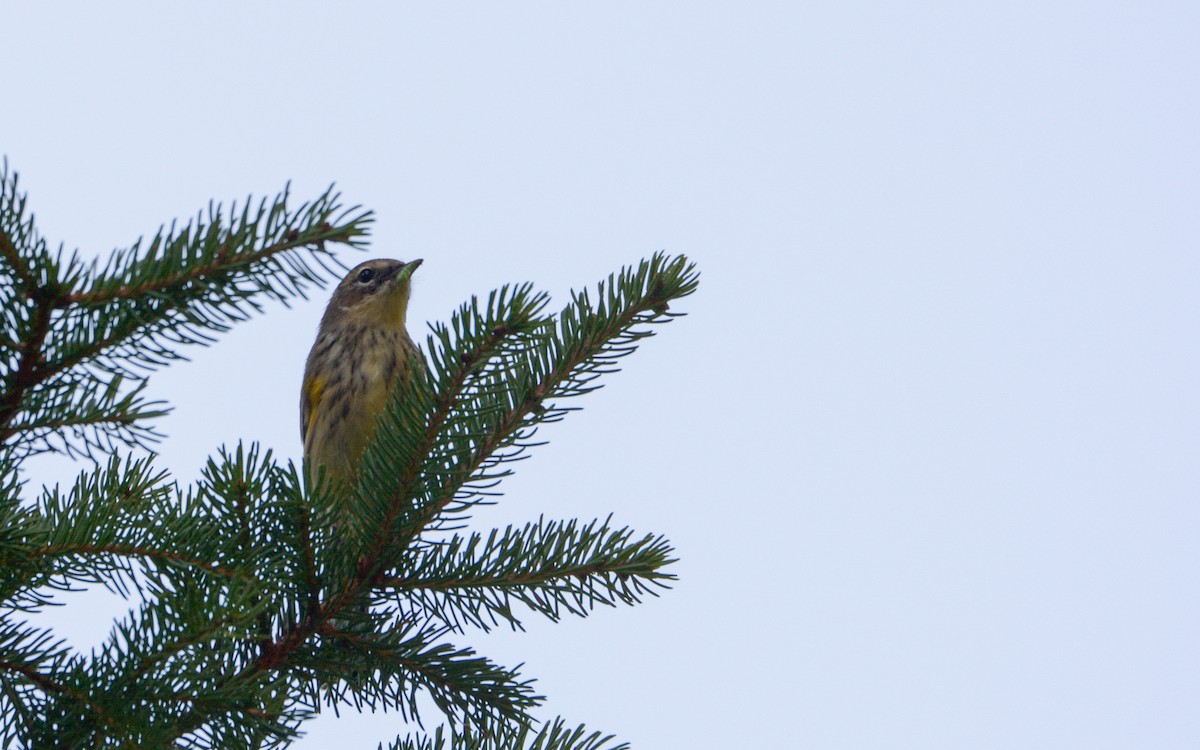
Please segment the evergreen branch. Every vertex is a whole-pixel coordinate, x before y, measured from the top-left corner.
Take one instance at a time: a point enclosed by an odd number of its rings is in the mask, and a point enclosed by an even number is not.
[[[433,364],[424,382],[429,383],[434,395],[413,399],[411,392],[396,393],[390,411],[392,427],[384,433],[403,435],[406,427],[415,423],[423,427],[407,454],[416,459],[401,463],[405,468],[399,478],[398,486],[405,491],[418,479],[421,469],[419,458],[427,456],[446,433],[446,425],[496,369],[492,363],[529,345],[530,337],[549,323],[540,315],[549,299],[544,293],[534,294],[529,283],[514,288],[504,287],[490,293],[486,307],[481,310],[477,298],[461,306],[452,317],[450,326],[435,325],[427,342]],[[398,441],[390,445],[374,445],[364,463],[364,475],[389,474],[394,461]],[[385,539],[405,499],[403,491],[392,494],[381,538]],[[431,408],[414,421],[415,406],[431,399]]]
[[[28,684],[14,680],[7,674],[0,672],[0,747],[20,747],[20,743],[41,718],[43,707],[49,700]]]
[[[311,514],[325,510],[309,503],[324,499],[308,497],[296,469],[282,470],[253,445],[248,450],[240,446],[233,452],[220,449],[220,460],[209,461],[197,494],[189,497],[190,513],[210,518],[209,545],[218,559],[227,556],[236,561],[235,569],[253,570],[262,580],[255,586],[243,587],[236,607],[231,604],[229,592],[219,594],[219,609],[235,617],[239,634],[222,636],[224,658],[205,667],[205,697],[196,697],[189,710],[158,726],[154,735],[161,744],[180,738],[231,736],[243,731],[222,716],[262,692],[264,681],[299,679],[300,663],[319,630],[326,629],[330,614],[321,605],[322,581],[332,559],[316,557],[319,537],[327,534],[328,519],[314,529]],[[281,731],[278,721],[299,721],[299,714],[285,712],[282,703],[274,708],[259,706],[265,713],[245,732]],[[305,692],[306,687],[279,688],[278,698]],[[336,560],[346,545],[327,544]],[[188,588],[176,583],[172,589],[164,590],[160,597]],[[172,670],[187,669],[193,675],[199,668],[183,664]],[[343,562],[334,569],[352,571],[354,565]],[[150,654],[154,643],[143,638],[145,651]],[[215,747],[227,746],[224,741],[213,740]],[[166,673],[156,673],[156,679],[164,679]],[[129,661],[115,658],[114,664]]]
[[[103,723],[110,724],[112,720],[100,706],[96,704],[86,695],[74,689],[55,680],[51,677],[38,671],[35,667],[29,664],[12,662],[0,659],[0,670],[17,674],[46,694],[66,696],[78,702],[94,713]]]
[[[0,256],[12,277],[12,297],[4,299],[4,313],[7,318],[6,347],[15,351],[16,363],[6,361],[1,363],[6,373],[0,396],[0,444],[10,435],[9,426],[20,409],[26,391],[42,381],[37,370],[43,362],[55,310],[68,290],[62,284],[55,264],[33,226],[32,218],[26,218],[26,197],[19,192],[17,176],[14,172],[10,180],[6,158],[0,170]]]
[[[81,543],[72,545],[65,544],[46,546],[34,549],[29,554],[31,559],[60,556],[77,556],[110,555],[148,559],[171,564],[180,564],[195,568],[218,576],[238,578],[246,580],[257,580],[248,571],[232,569],[178,552],[126,544],[97,544]]]
[[[362,462],[356,513],[365,517],[364,526],[375,529],[355,580],[348,581],[346,590],[331,603],[336,608],[361,595],[368,581],[377,579],[383,569],[404,549],[394,547],[394,526],[406,513],[412,486],[418,481],[422,462],[445,437],[446,424],[496,368],[495,362],[529,345],[532,337],[548,323],[540,314],[549,299],[544,293],[534,293],[529,283],[492,291],[484,308],[474,297],[451,316],[450,326],[435,325],[427,342],[433,365],[423,378],[413,379],[408,388],[397,390],[383,419],[389,427],[379,429]],[[373,492],[372,487],[387,486],[390,492]],[[393,467],[402,466],[398,478]]]
[[[6,261],[10,268],[9,270],[23,282],[29,283],[31,279],[27,272],[23,267],[22,259],[15,245],[7,233],[0,227],[0,256]]]
[[[290,296],[305,296],[307,286],[324,286],[329,276],[327,242],[359,247],[373,218],[369,212],[342,207],[332,188],[313,202],[288,211],[286,190],[269,205],[264,199],[253,212],[248,200],[239,216],[235,204],[227,221],[222,207],[210,205],[207,220],[200,216],[180,229],[161,230],[143,253],[138,242],[131,250],[114,252],[104,269],[80,269],[73,291],[63,299],[69,308],[62,319],[60,344],[46,368],[47,374],[94,362],[103,369],[121,369],[125,360],[152,368],[179,357],[174,345],[211,343],[213,336],[262,308],[257,298],[263,296],[286,304]]]
[[[18,365],[9,374],[0,397],[0,442],[5,442],[12,433],[9,426],[20,409],[23,397],[28,389],[40,382],[37,369],[42,359],[45,341],[50,329],[51,317],[55,302],[54,297],[35,287],[28,292],[34,305],[28,332],[20,338]]]
[[[134,408],[134,393],[123,400],[107,392],[109,410],[68,403],[67,391],[121,383],[111,375],[133,375],[134,392],[145,378],[130,367],[154,368],[179,357],[178,344],[211,344],[213,336],[261,309],[261,297],[283,302],[329,280],[332,255],[326,244],[361,246],[372,218],[371,212],[342,206],[332,188],[312,202],[289,211],[287,190],[272,201],[231,207],[228,220],[222,206],[210,204],[208,214],[177,228],[161,229],[142,252],[140,239],[131,249],[114,251],[102,267],[95,261],[88,267],[75,255],[52,258],[25,215],[25,197],[18,192],[15,175],[9,180],[6,162],[0,185],[0,277],[11,275],[14,284],[0,286],[4,332],[0,337],[0,435],[0,445],[16,439],[25,455],[51,449],[86,455],[121,444],[143,447],[158,435],[139,423],[163,413],[157,408]]]
[[[304,605],[309,611],[316,611],[320,606],[320,596],[321,590],[319,577],[316,564],[311,514],[307,508],[301,505],[296,509],[296,515],[301,561],[300,568],[303,578],[303,588],[307,593]]]
[[[693,293],[698,285],[698,271],[685,257],[669,258],[660,252],[634,269],[626,268],[600,285],[597,304],[594,308],[586,291],[573,294],[573,302],[562,311],[553,329],[541,329],[535,346],[515,352],[512,359],[493,372],[491,386],[478,388],[471,406],[449,433],[455,446],[453,454],[435,453],[428,456],[421,471],[424,483],[408,517],[402,519],[401,543],[405,546],[444,513],[467,507],[472,498],[481,497],[479,485],[464,487],[471,481],[486,483],[503,477],[506,473],[490,473],[499,464],[519,459],[539,424],[560,420],[569,409],[558,405],[557,400],[581,395],[595,389],[590,383],[601,375],[616,371],[613,362],[635,350],[637,341],[653,334],[645,325],[666,322],[679,314],[668,312],[670,302]],[[402,485],[397,491],[412,491]]]
[[[388,746],[387,750],[630,750],[627,743],[609,745],[615,737],[597,732],[588,733],[583,725],[568,729],[562,717],[556,717],[552,722],[545,724],[535,734],[529,725],[523,726],[513,738],[499,738],[469,733],[460,733],[452,728],[448,731],[443,727],[438,727],[432,737],[411,735],[397,739]],[[382,744],[378,747],[383,750]]]
[[[135,669],[129,674],[135,678],[141,678],[150,674],[164,663],[178,657],[190,649],[207,646],[221,639],[236,622],[223,617],[217,617],[210,622],[200,623],[197,627],[177,630],[171,633],[173,640],[167,640],[155,651],[148,650],[137,659]],[[133,643],[135,639],[125,636],[126,643]],[[179,700],[184,697],[174,694],[170,699]],[[161,626],[158,631],[161,641],[163,633]],[[145,623],[149,618],[143,617],[140,623]]]
[[[235,568],[248,571],[260,579],[261,587],[253,596],[261,596],[260,645],[266,651],[277,624],[283,631],[302,622],[319,608],[325,578],[333,570],[354,570],[343,545],[333,543],[323,496],[306,495],[303,481],[292,465],[285,469],[275,464],[269,451],[262,455],[256,444],[244,449],[240,444],[235,451],[220,450],[220,461],[209,461],[196,499],[197,511],[211,517],[221,556],[227,557]]]
[[[92,360],[101,354],[135,335],[143,326],[142,321],[134,317],[126,317],[116,322],[120,324],[110,323],[106,332],[97,336],[93,330],[70,353],[61,355],[52,363],[48,363],[40,369],[40,374],[46,379]]]
[[[225,564],[233,556],[216,554],[217,526],[210,520],[181,508],[164,474],[153,470],[148,459],[123,461],[114,457],[104,466],[90,473],[82,473],[66,495],[55,488],[44,492],[37,514],[26,519],[24,536],[8,549],[0,544],[0,567],[12,566],[21,576],[4,587],[17,608],[36,606],[45,599],[34,591],[40,587],[65,588],[74,583],[98,582],[123,595],[129,583],[171,588],[169,580],[188,568],[259,589],[263,583],[256,577],[253,557],[245,552],[235,565]],[[143,578],[135,576],[134,561],[142,563]]]
[[[450,329],[435,326],[430,342],[436,360],[446,365],[437,374],[431,373],[426,380],[415,379],[414,390],[431,381],[440,381],[450,386],[441,389],[436,401],[428,391],[407,392],[405,399],[394,399],[388,417],[394,420],[392,450],[403,450],[411,455],[419,456],[429,451],[438,437],[440,427],[454,408],[461,387],[486,368],[487,364],[515,340],[545,325],[545,321],[538,316],[547,299],[544,294],[534,294],[529,284],[511,288],[507,287],[492,293],[483,311],[474,297],[452,317],[451,327],[457,335],[456,345],[451,345]],[[301,618],[291,623],[277,639],[265,644],[258,660],[237,678],[244,679],[255,673],[279,669],[290,663],[295,652],[316,634],[327,630],[329,622],[341,615],[368,590],[369,583],[387,563],[388,556],[384,554],[391,540],[391,529],[402,512],[403,495],[388,495],[382,519],[371,524],[377,530],[369,549],[362,558],[367,564],[323,601],[310,602]],[[391,465],[381,448],[374,446],[368,452],[371,457],[364,460],[364,475],[390,472]],[[416,463],[409,462],[410,469],[399,479],[404,485],[416,480]],[[410,418],[416,406],[424,407],[421,419]],[[444,343],[440,348],[432,346],[435,338]],[[405,430],[414,425],[420,425],[416,432]],[[311,544],[305,541],[304,550],[311,550]]]
[[[11,680],[5,673],[37,689],[50,700],[45,706],[50,706],[59,699],[65,699],[72,707],[81,709],[94,721],[107,726],[114,726],[113,714],[85,691],[64,679],[75,665],[75,661],[64,647],[62,641],[53,642],[49,631],[21,630],[4,621],[0,623],[0,682],[7,683]],[[59,710],[70,710],[68,706],[59,705]]]
[[[36,273],[28,266],[22,250],[31,257],[43,256],[45,244],[37,235],[31,218],[26,216],[26,196],[19,191],[18,175],[14,172],[10,174],[6,157],[0,164],[0,260],[6,266],[3,270],[13,275],[17,287],[28,289],[36,286]]]
[[[502,668],[475,654],[473,650],[436,642],[442,630],[402,628],[381,635],[342,631],[324,648],[331,656],[318,653],[299,654],[296,664],[313,668],[326,688],[326,701],[334,705],[348,701],[359,709],[393,708],[400,711],[406,720],[420,721],[417,696],[423,693],[429,696],[440,710],[455,723],[497,736],[507,735],[513,726],[530,722],[528,711],[543,700],[532,692],[530,682],[521,680],[515,671]]]
[[[181,701],[186,701],[197,714],[212,717],[206,723],[182,738],[177,745],[174,741],[177,735],[172,732],[154,732],[154,739],[166,738],[147,746],[202,748],[206,750],[221,750],[225,748],[281,748],[289,746],[299,735],[298,728],[301,721],[311,716],[306,713],[281,713],[256,705],[246,705],[242,702],[201,698],[189,698],[181,696]]]
[[[209,210],[89,265],[76,254],[48,253],[5,162],[0,174],[0,743],[25,746],[283,747],[320,702],[396,709],[418,721],[417,696],[428,696],[451,723],[432,740],[463,750],[613,750],[609,738],[554,722],[536,731],[529,711],[542,700],[518,673],[440,639],[464,624],[521,626],[512,611],[520,604],[556,620],[563,612],[586,615],[597,606],[639,602],[675,578],[664,571],[673,553],[666,540],[600,524],[544,522],[438,541],[421,535],[451,529],[529,447],[536,428],[566,415],[563,399],[585,393],[660,322],[669,320],[668,304],[696,289],[696,270],[684,259],[660,255],[601,283],[597,304],[580,292],[555,320],[543,314],[547,298],[525,283],[459,307],[448,325],[433,325],[420,378],[393,398],[350,492],[311,486],[294,466],[281,467],[253,446],[212,459],[195,489],[183,494],[145,461],[109,461],[80,476],[70,490],[44,489],[37,504],[21,503],[16,462],[41,449],[89,456],[120,445],[142,445],[156,435],[142,424],[162,411],[141,399],[147,371],[180,358],[182,345],[206,344],[271,301],[284,302],[328,281],[336,261],[326,245],[360,246],[372,216],[356,207],[344,209],[331,188],[312,203],[289,210],[286,190],[274,200]],[[98,649],[81,658],[38,632],[13,628],[6,617],[50,603],[53,592],[93,582],[142,600]],[[348,535],[345,512],[366,533]]]
[[[162,438],[154,428],[143,425],[144,420],[165,415],[168,411],[162,402],[147,402],[141,397],[146,385],[145,379],[136,380],[133,388],[122,392],[123,376],[116,374],[105,380],[95,378],[63,377],[41,384],[28,393],[21,408],[22,413],[0,432],[0,442],[7,442],[27,455],[45,451],[58,451],[69,455],[91,456],[94,449],[111,455],[118,443],[128,446],[144,446]]]
[[[20,664],[0,659],[0,669],[16,673],[46,693],[66,693],[65,689],[55,681],[37,671],[35,667],[25,664]]]
[[[190,222],[177,231],[175,226],[154,236],[144,257],[138,255],[139,242],[129,251],[119,251],[111,257],[102,271],[92,270],[82,282],[89,288],[64,296],[62,304],[93,306],[119,300],[169,293],[193,287],[199,282],[217,278],[224,282],[252,281],[261,292],[273,293],[263,278],[250,278],[248,271],[252,264],[261,264],[288,250],[311,246],[321,248],[325,242],[360,245],[372,214],[354,207],[344,211],[331,187],[313,203],[302,205],[294,214],[287,211],[288,188],[268,207],[264,198],[252,219],[250,212],[251,199],[246,199],[240,219],[232,218],[229,227],[225,229],[222,206],[209,204],[207,225],[200,214],[195,221],[195,230]],[[290,258],[290,274],[278,262],[265,269],[290,281],[293,285],[303,280],[321,284],[321,276],[313,273],[299,258]],[[234,203],[230,213],[236,216],[238,207]],[[275,290],[272,296],[282,299],[283,295]],[[240,276],[231,277],[232,272],[241,272]]]
[[[425,549],[406,566],[408,573],[381,581],[380,588],[394,590],[402,605],[425,610],[457,630],[465,623],[488,631],[500,619],[519,629],[522,625],[512,610],[513,599],[556,621],[563,610],[584,617],[597,605],[637,604],[645,594],[657,595],[649,584],[663,586],[675,576],[659,571],[673,561],[671,547],[664,537],[647,536],[635,541],[629,528],[614,530],[605,523],[593,522],[580,528],[576,521],[561,523],[538,521],[521,529],[507,528],[502,534],[494,530],[485,538],[477,533],[466,539],[456,536]]]
[[[697,282],[694,267],[682,258],[669,260],[658,254],[651,261],[609,280],[607,304],[594,314],[584,294],[579,294],[559,325],[569,338],[563,343],[545,333],[545,322],[530,313],[519,330],[473,325],[458,329],[458,346],[441,348],[433,361],[444,365],[429,380],[447,386],[431,394],[420,380],[393,402],[364,460],[357,497],[379,513],[366,526],[377,530],[361,559],[357,575],[285,629],[238,678],[282,668],[308,640],[363,597],[366,587],[381,580],[380,573],[455,496],[458,488],[449,483],[434,485],[443,493],[432,503],[409,506],[413,486],[422,482],[411,461],[423,461],[423,471],[440,479],[446,475],[435,464],[448,460],[445,452],[430,458],[433,445],[451,443],[465,432],[461,425],[472,411],[489,421],[472,433],[484,437],[467,441],[472,453],[452,469],[459,484],[475,475],[496,450],[516,441],[515,433],[527,421],[544,421],[562,412],[549,412],[540,405],[545,398],[585,393],[587,381],[606,371],[605,361],[633,350],[625,344],[650,334],[633,328],[643,322],[659,322],[672,316],[665,309],[670,300],[692,293]],[[552,350],[551,365],[534,388],[528,387],[529,372],[519,372],[509,380],[502,379],[515,363],[526,371],[538,371],[540,346]],[[604,318],[589,338],[580,338],[579,328],[590,316]],[[493,296],[489,311],[499,316],[509,307]],[[501,359],[495,366],[481,366],[487,355]],[[461,314],[463,321],[478,321],[484,315]],[[400,535],[391,530],[399,520],[406,531]],[[506,398],[508,409],[497,409],[496,400]],[[517,344],[506,350],[502,344],[516,340]],[[529,337],[526,346],[518,342],[521,336]],[[394,471],[396,465],[403,467],[398,477]],[[472,409],[481,400],[485,408]]]
[[[38,574],[38,566],[31,564],[26,552],[29,546],[29,538],[41,530],[40,516],[23,504],[19,496],[20,485],[17,478],[16,463],[0,457],[0,610],[22,610],[45,604],[45,597],[35,596],[34,581]]]
[[[261,586],[229,585],[241,579],[214,577],[189,568],[171,567],[171,577],[156,587],[152,578],[141,610],[116,624],[110,637],[93,656],[85,672],[104,678],[103,690],[115,699],[138,707],[138,713],[123,726],[129,746],[166,747],[182,735],[203,729],[202,734],[240,736],[287,718],[262,706],[269,680],[234,685],[223,676],[251,661],[261,607],[254,599]],[[240,741],[214,745],[218,747],[247,745]]]

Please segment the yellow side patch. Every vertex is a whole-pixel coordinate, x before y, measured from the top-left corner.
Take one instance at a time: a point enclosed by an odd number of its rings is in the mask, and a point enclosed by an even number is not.
[[[325,387],[325,383],[321,378],[314,377],[310,379],[307,388],[309,401],[314,409],[319,404],[322,393]]]
[[[302,440],[305,440],[309,426],[315,413],[318,408],[325,386],[325,381],[317,377],[312,377],[305,383],[304,392],[305,396],[302,423]]]

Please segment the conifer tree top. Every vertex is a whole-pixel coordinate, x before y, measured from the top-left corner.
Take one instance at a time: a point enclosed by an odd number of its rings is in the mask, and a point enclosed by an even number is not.
[[[484,299],[471,298],[431,330],[423,345],[425,374],[386,410],[353,490],[336,492],[256,444],[218,448],[197,485],[183,489],[139,450],[162,438],[153,423],[170,405],[145,401],[142,389],[154,370],[184,357],[186,345],[206,345],[272,300],[288,303],[340,275],[339,249],[364,247],[373,215],[357,206],[345,207],[333,189],[293,209],[287,190],[272,200],[210,206],[189,222],[172,224],[99,262],[85,262],[78,253],[49,249],[6,162],[0,178],[0,626],[0,741],[15,747],[283,747],[296,737],[305,719],[324,707],[398,711],[405,719],[422,723],[420,695],[432,700],[446,726],[395,740],[395,749],[530,747],[574,750],[616,748],[613,738],[536,715],[541,700],[530,679],[455,643],[500,624],[518,629],[529,616],[587,615],[598,605],[637,604],[670,583],[673,552],[667,539],[603,521],[539,520],[489,532],[464,533],[463,523],[477,504],[494,501],[497,486],[535,442],[537,428],[564,417],[660,324],[679,316],[671,305],[696,290],[698,273],[686,259],[659,254],[610,276],[593,290],[576,292],[558,312],[529,284],[502,286]],[[48,605],[56,589],[101,584],[128,598],[132,611],[90,655],[71,651],[53,632],[29,626],[23,614]],[[36,491],[18,479],[22,460],[44,450],[88,459],[71,488]],[[350,545],[329,522],[349,502],[370,532]]]

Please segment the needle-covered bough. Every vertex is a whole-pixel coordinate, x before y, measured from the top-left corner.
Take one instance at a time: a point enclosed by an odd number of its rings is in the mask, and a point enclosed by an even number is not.
[[[271,300],[287,302],[343,274],[334,252],[364,245],[372,214],[343,204],[333,190],[293,209],[285,192],[273,200],[208,210],[96,263],[47,247],[6,164],[0,179],[0,744],[6,747],[285,747],[298,736],[303,722],[323,707],[394,710],[413,723],[415,732],[392,743],[396,750],[535,748],[539,750],[615,750],[615,739],[534,713],[542,700],[529,679],[458,644],[474,629],[520,626],[526,616],[586,615],[598,605],[635,604],[669,583],[672,550],[667,540],[602,521],[539,520],[487,533],[467,533],[464,523],[475,505],[496,501],[497,485],[532,446],[540,425],[560,420],[657,326],[677,316],[671,305],[697,288],[698,272],[685,258],[660,254],[613,275],[552,314],[548,297],[528,284],[506,286],[460,306],[445,324],[434,324],[415,362],[422,372],[392,390],[350,481],[335,482],[253,445],[218,450],[196,486],[180,489],[143,449],[161,437],[151,425],[167,406],[143,399],[145,379],[191,344],[207,344]],[[81,654],[29,619],[62,591],[99,584],[129,599],[132,608],[101,647]],[[44,450],[61,452],[87,461],[73,485],[35,492],[19,478],[23,460]],[[426,732],[418,708],[433,704],[443,726]],[[336,521],[354,517],[354,535]]]

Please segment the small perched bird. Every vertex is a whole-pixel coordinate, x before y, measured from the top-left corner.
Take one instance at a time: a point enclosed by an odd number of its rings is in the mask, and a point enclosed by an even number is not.
[[[352,486],[356,478],[359,462],[374,430],[378,416],[386,407],[392,387],[410,375],[419,352],[406,331],[406,313],[410,295],[410,278],[422,260],[406,262],[388,259],[366,261],[352,269],[336,288],[321,321],[315,342],[307,360],[301,395],[301,432],[305,460],[314,479],[322,465],[328,477],[343,487]]]

